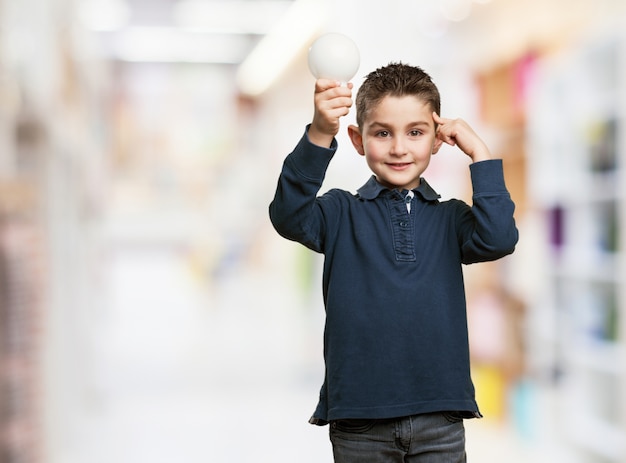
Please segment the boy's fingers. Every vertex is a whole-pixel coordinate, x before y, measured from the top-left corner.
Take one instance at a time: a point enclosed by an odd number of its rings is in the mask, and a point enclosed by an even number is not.
[[[339,97],[332,100],[331,101],[331,107],[351,107],[353,103],[352,99],[348,97]]]
[[[440,135],[438,138],[448,145],[455,146],[456,144],[456,139],[448,136]]]
[[[452,119],[443,118],[439,116],[436,112],[433,112],[433,118],[436,123],[440,125],[446,124],[452,121]]]
[[[456,139],[454,135],[453,134],[446,130],[441,130],[441,126],[437,129],[436,136],[436,137],[444,142],[453,146],[456,144]]]
[[[341,83],[337,81],[328,79],[317,79],[315,85],[315,87],[317,92],[321,92],[337,87],[341,85]]]

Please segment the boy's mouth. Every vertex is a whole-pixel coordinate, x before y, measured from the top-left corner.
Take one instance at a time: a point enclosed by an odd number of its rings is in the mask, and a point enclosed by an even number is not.
[[[391,169],[396,170],[403,170],[412,164],[410,163],[389,163],[387,164]]]

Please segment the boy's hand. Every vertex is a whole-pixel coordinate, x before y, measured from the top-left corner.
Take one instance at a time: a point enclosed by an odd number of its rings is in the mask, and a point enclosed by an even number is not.
[[[326,79],[317,79],[315,86],[314,105],[315,109],[312,123],[309,129],[308,134],[309,140],[313,143],[320,146],[329,147],[333,139],[339,131],[340,125],[339,121],[340,117],[347,115],[352,104],[352,92],[353,84],[349,83],[345,86],[341,86],[340,82]]]
[[[437,137],[444,142],[452,146],[457,146],[475,162],[491,159],[492,157],[488,148],[485,144],[465,121],[461,119],[450,119],[442,118],[433,111],[433,119],[438,124]]]

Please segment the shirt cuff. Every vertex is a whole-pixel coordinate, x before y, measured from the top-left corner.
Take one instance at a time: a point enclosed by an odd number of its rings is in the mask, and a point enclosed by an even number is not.
[[[310,124],[306,128],[305,132],[289,158],[292,165],[297,171],[309,178],[314,179],[324,178],[327,168],[337,149],[338,145],[336,139],[333,139],[331,146],[327,148],[316,145],[310,142],[308,138],[308,130]]]

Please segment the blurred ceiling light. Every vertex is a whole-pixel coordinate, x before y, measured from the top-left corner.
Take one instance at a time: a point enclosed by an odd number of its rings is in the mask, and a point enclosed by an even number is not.
[[[451,21],[458,22],[462,21],[468,18],[471,12],[472,4],[472,0],[440,0],[440,7],[442,12],[446,19]]]
[[[203,30],[209,32],[243,34],[266,34],[271,28],[293,3],[293,0],[267,0],[247,1],[243,0],[225,1],[211,0],[207,1],[199,0],[183,0],[174,5],[174,20],[179,27]]]
[[[250,39],[242,35],[224,35],[199,33],[171,27],[137,27],[128,28],[117,33],[108,40],[109,52],[112,57],[121,61],[138,62],[177,62],[200,63],[235,64],[240,63],[246,56],[251,46]]]
[[[419,14],[415,14],[416,21],[422,34],[427,37],[432,38],[441,38],[447,33],[449,26],[449,22],[443,15],[442,11],[435,2],[425,2],[419,6]]]
[[[83,0],[79,3],[77,11],[78,17],[81,24],[88,29],[96,31],[112,31],[120,29],[129,22],[131,14],[131,10],[128,4],[125,0]]]
[[[327,19],[327,2],[320,0],[295,0],[291,6],[270,31],[264,37],[240,66],[236,77],[239,88],[242,93],[249,96],[258,96],[265,92],[286,69],[291,62],[321,29]]]

